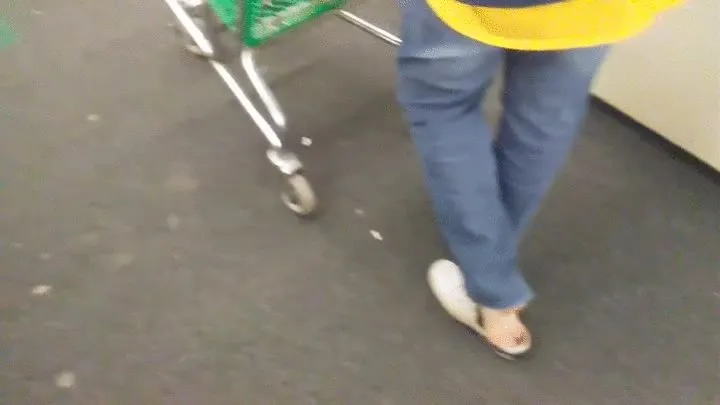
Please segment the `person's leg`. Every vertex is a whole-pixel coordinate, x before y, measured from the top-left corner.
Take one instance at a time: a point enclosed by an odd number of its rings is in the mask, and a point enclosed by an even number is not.
[[[481,113],[481,103],[486,91],[499,68],[505,51],[484,45],[461,36],[437,19],[423,1],[403,0],[403,44],[399,52],[399,71],[398,96],[410,124],[414,142],[422,159],[426,179],[440,229],[459,267],[451,262],[442,260],[433,264],[427,274],[430,287],[442,306],[456,319],[483,335],[496,352],[507,359],[527,353],[530,348],[530,334],[520,320],[515,310],[526,305],[533,295],[516,266],[517,257],[512,222],[502,201],[498,180],[492,134]]]
[[[496,156],[504,204],[515,229],[518,243],[544,197],[564,163],[586,115],[591,83],[607,52],[607,47],[598,47],[554,52],[528,52],[508,51],[506,58],[505,81],[503,96],[504,110],[500,125],[496,147]]]
[[[402,5],[403,17],[403,43],[399,52],[399,71],[398,94],[424,167],[426,180],[434,206],[439,227],[462,272],[465,289],[472,300],[483,307],[501,310],[522,307],[531,299],[532,293],[518,269],[513,225],[502,201],[498,181],[492,134],[481,112],[481,102],[489,85],[499,70],[505,51],[482,44],[459,35],[439,20],[423,1],[403,1]]]

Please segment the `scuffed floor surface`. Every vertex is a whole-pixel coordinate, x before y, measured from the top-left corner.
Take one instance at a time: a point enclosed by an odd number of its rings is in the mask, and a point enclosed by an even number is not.
[[[291,120],[292,137],[322,198],[323,213],[310,223],[296,219],[278,202],[279,178],[264,159],[264,141],[204,62],[185,55],[166,26],[171,16],[161,1],[75,1],[27,0],[4,10],[20,41],[0,53],[0,400],[3,405],[299,405],[303,404],[502,405],[706,405],[718,403],[718,269],[720,261],[720,183],[600,110],[594,110],[572,160],[542,213],[522,254],[527,273],[540,295],[529,316],[538,340],[536,356],[526,362],[507,365],[441,312],[425,285],[425,266],[442,253],[418,167],[393,95],[393,51],[334,20],[320,23],[260,54]],[[363,5],[366,13],[396,27],[396,9],[379,1]],[[299,145],[302,136],[313,140],[310,147]]]

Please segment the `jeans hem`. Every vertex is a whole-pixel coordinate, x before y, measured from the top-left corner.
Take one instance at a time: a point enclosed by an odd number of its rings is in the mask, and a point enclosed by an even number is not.
[[[527,295],[517,299],[511,300],[506,301],[508,302],[496,302],[492,304],[485,304],[481,301],[471,296],[471,299],[478,305],[488,309],[501,311],[504,310],[517,309],[522,308],[528,305],[536,296],[532,293],[528,293]]]

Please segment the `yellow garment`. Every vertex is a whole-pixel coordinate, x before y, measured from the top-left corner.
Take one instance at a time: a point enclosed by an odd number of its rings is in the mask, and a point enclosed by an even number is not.
[[[552,4],[526,8],[506,9],[469,6],[454,0],[426,0],[437,16],[453,29],[466,36],[481,42],[498,47],[521,50],[550,50],[567,49],[602,45],[617,42],[636,35],[652,25],[658,14],[685,1],[683,0],[568,0]]]

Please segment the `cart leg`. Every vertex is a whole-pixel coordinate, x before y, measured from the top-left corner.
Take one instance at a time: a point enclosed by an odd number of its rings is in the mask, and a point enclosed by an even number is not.
[[[385,30],[350,12],[343,10],[338,10],[336,14],[339,18],[383,41],[390,45],[397,46],[401,45],[402,41],[399,37]]]
[[[181,40],[185,49],[190,53],[198,57],[213,58],[215,53],[216,43],[213,28],[210,22],[207,0],[177,0],[180,5],[190,17],[192,21],[207,38],[211,45],[212,51],[209,53],[203,52],[186,30],[176,24],[170,24]]]
[[[241,53],[241,61],[243,68],[255,90],[279,130],[286,131],[286,118],[276,98],[257,68],[253,50],[249,48],[245,48]]]
[[[285,176],[288,188],[281,196],[286,206],[299,216],[306,216],[312,214],[317,206],[317,199],[310,184],[302,174],[302,165],[298,157],[284,147],[283,140],[279,132],[284,132],[286,128],[286,120],[278,102],[267,84],[258,71],[255,62],[253,52],[249,49],[244,49],[241,55],[241,61],[244,69],[273,122],[271,123],[258,109],[242,88],[226,65],[212,57],[207,58],[210,64],[265,137],[270,145],[267,154],[269,161]],[[213,55],[213,44],[180,2],[189,0],[165,0],[181,26],[197,47],[201,55]]]

